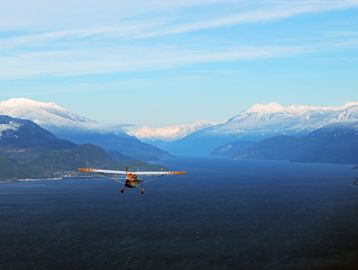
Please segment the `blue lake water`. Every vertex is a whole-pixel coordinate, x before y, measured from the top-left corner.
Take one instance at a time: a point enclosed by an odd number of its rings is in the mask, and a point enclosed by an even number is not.
[[[71,179],[60,181],[17,182],[0,185],[0,269],[144,269],[358,269],[358,187],[351,184],[358,173],[352,166],[324,164],[306,164],[264,161],[233,161],[217,159],[197,159],[168,160],[163,164],[172,169],[187,170],[188,175],[164,177],[145,185],[145,195],[141,196],[137,189],[127,191],[123,194],[119,193],[120,185],[109,180],[99,179]]]

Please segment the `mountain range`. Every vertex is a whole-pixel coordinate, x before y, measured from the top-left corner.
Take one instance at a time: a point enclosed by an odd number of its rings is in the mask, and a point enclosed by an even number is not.
[[[0,115],[0,172],[1,170],[0,180],[8,179],[53,177],[62,175],[69,172],[73,172],[76,168],[81,167],[123,168],[127,166],[138,168],[147,168],[152,166],[125,156],[121,156],[114,159],[98,146],[88,144],[82,145],[78,145],[72,142],[58,138],[50,132],[44,129],[32,121],[14,118],[7,116]]]
[[[341,106],[323,107],[299,105],[294,105],[285,107],[277,103],[272,103],[264,105],[260,104],[256,104],[247,110],[223,123],[207,127],[196,131],[181,139],[173,141],[165,149],[175,154],[199,154],[206,155],[210,153],[215,149],[226,144],[234,142],[243,141],[247,143],[252,142],[257,142],[266,138],[281,135],[304,135],[328,125],[339,123],[350,123],[358,121],[358,102],[350,102]]]
[[[166,142],[175,141],[181,139],[196,131],[213,125],[214,124],[207,121],[200,120],[202,121],[195,121],[194,123],[188,124],[176,125],[164,127],[157,128],[153,128],[148,126],[144,126],[140,128],[131,131],[128,133],[142,140],[150,142],[153,141],[168,141]]]
[[[122,129],[120,125],[111,125],[103,124],[72,112],[54,103],[45,103],[23,98],[18,98],[0,102],[0,114],[18,118],[31,120],[46,129],[50,131],[58,137],[68,140],[78,144],[94,144],[103,148],[114,155],[122,154],[136,159],[145,160],[158,160],[173,157],[169,153],[149,144],[142,142],[135,137],[129,135]]]
[[[178,125],[159,128],[153,128],[146,126],[140,128],[129,132],[132,135],[136,136],[141,140],[147,143],[154,145],[171,153],[180,154],[193,154],[197,151],[197,147],[191,149],[187,149],[183,146],[178,143],[182,139],[197,131],[201,130],[214,124],[206,121],[197,121],[193,123],[186,125]]]
[[[250,159],[273,160],[283,160],[301,162],[336,163],[341,163],[354,164],[358,163],[358,122],[348,123],[333,124],[320,128],[305,135],[295,136],[282,135],[273,137],[254,143],[244,146],[237,143],[230,143],[214,151],[214,155],[226,156],[235,159]]]
[[[357,163],[355,157],[358,116],[358,102],[352,102],[339,106],[323,107],[299,105],[283,106],[277,103],[257,104],[221,124],[213,124],[203,121],[188,125],[181,125],[163,128],[153,128],[145,127],[126,133],[120,125],[106,125],[69,111],[53,103],[44,103],[26,99],[12,99],[0,103],[0,112],[11,116],[2,116],[0,124],[0,152],[1,162],[10,168],[14,168],[20,164],[30,165],[35,169],[35,163],[41,160],[41,164],[48,164],[52,172],[58,169],[52,165],[68,159],[71,164],[78,164],[90,156],[96,155],[110,167],[119,165],[110,161],[136,162],[133,159],[154,160],[171,157],[167,150],[177,154],[193,155],[206,155],[211,154],[238,159],[266,159],[316,162]],[[72,156],[81,156],[78,163]],[[59,171],[69,167],[59,165]],[[9,117],[16,116],[33,121]],[[52,151],[62,151],[60,155]],[[150,144],[162,147],[165,151]],[[98,162],[94,158],[90,163]],[[144,166],[143,162],[137,166]],[[134,136],[139,137],[143,142]]]

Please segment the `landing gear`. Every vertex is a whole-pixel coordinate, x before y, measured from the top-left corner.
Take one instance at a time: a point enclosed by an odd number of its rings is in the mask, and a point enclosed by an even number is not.
[[[141,195],[142,194],[144,194],[144,188],[140,188]]]
[[[122,193],[124,193],[125,188],[121,188],[120,191]]]

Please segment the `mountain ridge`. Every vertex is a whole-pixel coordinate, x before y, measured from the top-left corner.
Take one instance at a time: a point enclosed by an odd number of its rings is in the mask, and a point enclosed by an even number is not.
[[[149,168],[156,167],[121,155],[114,159],[101,148],[97,146],[88,144],[78,145],[72,142],[58,138],[32,121],[0,115],[0,181],[5,180],[23,178],[49,178],[60,176],[66,173],[72,173],[78,167],[98,167],[110,169],[116,168],[123,169],[127,166],[139,168]]]
[[[271,103],[266,105],[260,104],[256,104],[239,114],[231,118],[226,122],[199,130],[180,140],[176,141],[167,149],[175,153],[184,149],[187,152],[194,152],[204,154],[208,154],[218,147],[228,143],[240,140],[256,142],[269,137],[280,135],[303,135],[315,130],[331,124],[346,122],[353,122],[358,120],[358,101],[353,101],[340,106],[311,106],[299,105],[283,106],[277,103]]]
[[[236,146],[239,142],[226,145],[216,150],[213,154],[226,156],[234,159],[251,159],[274,160],[282,160],[300,162],[337,163],[350,164],[356,164],[358,161],[357,151],[358,153],[358,121],[353,123],[346,123],[332,124],[313,131],[305,135],[298,136],[284,135],[274,136],[241,148]]]
[[[150,160],[159,160],[173,157],[169,153],[152,145],[142,142],[135,137],[129,135],[122,129],[121,125],[106,125],[72,112],[52,102],[45,103],[23,98],[15,98],[0,102],[0,113],[14,117],[32,120],[39,125],[52,132],[58,137],[72,141],[78,144],[95,144],[109,151],[117,151],[135,159]]]
[[[185,124],[168,126],[164,127],[155,128],[147,126],[143,126],[137,129],[130,131],[128,134],[133,135],[142,140],[149,142],[159,140],[166,141],[168,142],[178,140],[194,132],[203,128],[208,127],[214,124],[207,121],[201,120],[200,121],[196,121],[190,124]]]

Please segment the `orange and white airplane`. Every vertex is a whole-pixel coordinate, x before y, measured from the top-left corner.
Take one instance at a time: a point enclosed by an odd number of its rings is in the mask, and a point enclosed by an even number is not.
[[[167,175],[182,175],[187,173],[184,171],[144,171],[130,172],[126,167],[126,171],[107,170],[91,168],[78,168],[78,172],[85,173],[93,173],[105,176],[108,178],[121,183],[124,185],[120,190],[121,193],[124,193],[126,187],[129,188],[135,188],[140,186],[149,181],[145,181],[144,179],[139,179],[138,176],[148,177],[152,177],[152,180],[154,180],[154,177],[159,177]],[[144,188],[140,187],[140,191],[144,195]],[[124,178],[119,178],[124,175]]]

